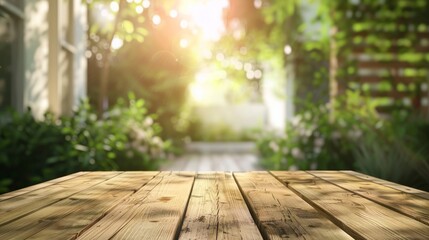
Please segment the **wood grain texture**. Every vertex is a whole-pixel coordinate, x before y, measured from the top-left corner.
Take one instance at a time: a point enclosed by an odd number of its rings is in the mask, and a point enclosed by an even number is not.
[[[90,188],[75,194],[70,197],[55,203],[6,225],[0,227],[0,239],[24,239],[31,236],[31,239],[68,239],[77,235],[80,231],[92,225],[95,221],[103,216],[112,208],[121,202],[127,197],[139,189],[158,173],[156,172],[126,172]]]
[[[266,239],[352,239],[351,237],[325,217],[323,213],[320,213],[267,172],[252,172],[250,173],[234,173],[234,176],[249,206],[253,213],[254,217]]]
[[[294,172],[275,172],[271,172],[289,187],[302,196],[305,200],[313,205],[317,208],[323,210],[330,218],[334,222],[354,237],[358,239],[427,239],[429,235],[429,226],[409,217],[387,208],[365,198],[305,172],[300,171]]]
[[[90,173],[88,172],[78,172],[73,174],[72,174],[58,178],[48,181],[31,186],[10,192],[0,195],[0,202],[7,199],[11,198],[30,192],[53,185],[54,184],[65,181],[81,176]]]
[[[75,178],[49,186],[50,187],[42,188],[2,201],[0,207],[0,226],[1,226],[40,209],[71,196],[76,193],[91,187],[107,180],[121,173],[119,172],[92,172],[87,174],[82,178]]]
[[[267,172],[244,172],[231,174],[227,172],[209,172],[196,175],[192,172],[95,172],[77,173],[0,196],[0,239],[176,239],[277,239],[349,239],[353,237],[357,239],[429,239],[429,193],[351,171]]]
[[[196,240],[203,239],[263,239],[256,225],[253,220],[244,200],[233,178],[231,173],[217,172],[219,173],[201,173],[197,175],[191,195],[179,239],[194,239]]]
[[[335,171],[311,171],[308,173],[321,178],[343,188],[353,192],[403,214],[429,225],[429,200],[417,196],[413,194],[406,193],[392,188],[359,178],[348,174]]]
[[[406,186],[398,184],[378,178],[366,175],[358,172],[352,171],[341,171],[341,172],[358,177],[362,179],[380,184],[400,191],[407,193],[413,194],[418,196],[429,200],[429,192],[426,192],[421,190]]]
[[[111,211],[104,217],[94,225],[77,238],[80,239],[174,239],[179,231],[194,180],[194,173],[178,172],[162,172],[150,181],[138,191],[132,195],[125,201]]]

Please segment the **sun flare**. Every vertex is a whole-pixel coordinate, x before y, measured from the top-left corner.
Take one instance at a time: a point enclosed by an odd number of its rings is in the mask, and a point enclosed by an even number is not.
[[[190,20],[201,32],[201,37],[205,40],[209,40],[214,41],[219,40],[222,34],[225,30],[223,19],[223,12],[226,7],[228,7],[228,0],[207,0],[205,1],[189,1],[188,4],[184,4],[182,11],[183,11],[185,15],[189,16]]]

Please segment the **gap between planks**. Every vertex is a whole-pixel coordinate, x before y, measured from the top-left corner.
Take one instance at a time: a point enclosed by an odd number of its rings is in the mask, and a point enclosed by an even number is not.
[[[90,173],[88,172],[79,172],[72,174],[68,175],[48,181],[44,182],[31,186],[20,189],[0,195],[0,202],[20,195],[32,192],[33,191],[49,186],[62,182],[81,176]]]
[[[15,220],[32,213],[38,210],[67,198],[77,193],[108,180],[113,177],[123,173],[121,172],[92,172],[87,174],[82,178],[75,178],[54,184],[46,188],[42,188],[2,201],[0,207],[0,226],[7,224]]]
[[[286,187],[282,183],[267,172],[234,173],[235,180],[242,193],[253,216],[259,228],[265,239],[305,239],[309,238],[320,239],[352,239],[347,233],[330,221],[327,217]]]
[[[405,215],[421,222],[429,226],[429,200],[410,193],[405,192],[380,184],[357,177],[343,172],[331,171],[306,171],[314,176],[318,177],[348,191],[352,192],[386,207],[390,209]]]
[[[183,224],[181,229],[181,233],[178,239],[252,239],[257,240],[262,239],[261,235],[236,184],[232,175],[230,172],[212,172],[208,173],[199,173],[196,177]]]
[[[270,173],[284,183],[287,187],[291,189],[316,208],[326,213],[332,221],[354,237],[360,239],[384,239],[389,238],[412,239],[426,239],[429,234],[429,227],[423,223],[392,210],[335,185],[303,171],[289,172],[273,171]]]
[[[122,204],[115,208],[94,225],[81,234],[78,239],[135,239],[173,239],[177,234],[183,219],[191,190],[194,180],[195,173],[177,172],[162,172],[150,181],[142,188],[136,192]]]
[[[387,181],[382,179],[363,174],[358,172],[352,171],[339,171],[345,173],[346,173],[353,176],[366,180],[377,183],[378,184],[398,190],[406,193],[413,194],[419,197],[424,198],[429,200],[429,192],[426,192],[421,190],[406,186]]]
[[[69,197],[23,217],[7,225],[0,227],[0,239],[25,239],[29,237],[32,239],[68,239],[95,222],[112,208],[113,208],[125,198],[146,184],[151,179],[159,172],[126,172],[115,176],[108,180],[77,193]]]

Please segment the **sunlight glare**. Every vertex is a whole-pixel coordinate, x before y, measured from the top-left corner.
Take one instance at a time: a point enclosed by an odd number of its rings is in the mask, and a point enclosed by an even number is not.
[[[139,14],[143,13],[144,9],[142,6],[138,5],[136,8],[136,12]]]
[[[189,41],[186,39],[184,38],[180,40],[180,47],[183,48],[187,48],[189,45]]]
[[[123,41],[122,39],[117,37],[118,36],[115,36],[112,41],[111,45],[113,50],[116,50],[122,47],[123,45]]]
[[[254,0],[254,7],[258,9],[262,7],[262,0]]]
[[[292,53],[292,49],[290,45],[286,45],[284,48],[284,52],[286,55],[290,55]]]
[[[107,9],[105,8],[101,10],[101,14],[100,14],[103,19],[108,19],[109,21],[113,21],[114,19],[114,15]]]
[[[153,24],[158,25],[161,23],[161,17],[158,15],[154,15],[152,18],[152,20]]]
[[[112,1],[110,4],[110,8],[112,12],[118,12],[119,10],[119,6],[118,2]]]
[[[181,20],[180,25],[180,26],[182,29],[186,29],[188,26],[188,22],[185,20]]]
[[[178,14],[177,10],[173,9],[172,9],[169,14],[171,18],[175,18],[179,15]]]
[[[217,53],[216,55],[216,59],[219,61],[224,61],[225,57],[222,53]]]
[[[184,12],[189,15],[192,21],[195,25],[201,29],[201,33],[203,38],[207,40],[216,41],[220,38],[225,29],[222,17],[223,17],[223,9],[227,7],[229,3],[227,0],[207,0],[203,2],[197,2],[189,3],[185,8]]]
[[[246,72],[246,77],[249,79],[254,79],[255,77],[255,72],[252,70]]]
[[[255,78],[258,79],[262,78],[262,71],[258,69],[259,70],[257,70],[253,73],[255,73]]]
[[[201,86],[193,85],[194,86],[190,86],[190,90],[192,98],[196,101],[199,102],[203,101],[204,97],[204,95],[203,88]]]
[[[115,18],[115,13],[113,12],[117,9],[119,12],[119,6],[114,5],[116,4],[111,4],[107,5],[107,4],[96,3],[91,11],[92,11],[94,17],[94,21],[98,24],[99,24],[100,28],[103,29],[109,26],[109,24],[113,22]]]
[[[143,0],[142,5],[144,8],[149,8],[151,4],[149,0]]]

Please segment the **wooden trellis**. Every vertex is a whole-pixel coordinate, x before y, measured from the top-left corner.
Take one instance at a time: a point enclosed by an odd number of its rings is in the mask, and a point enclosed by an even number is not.
[[[388,113],[394,110],[403,109],[427,113],[429,108],[429,17],[427,12],[429,1],[426,1],[425,5],[411,4],[397,5],[402,1],[396,1],[390,8],[383,8],[383,3],[366,5],[361,3],[356,5],[351,5],[347,13],[347,22],[352,24],[340,24],[340,29],[346,33],[348,41],[346,45],[347,52],[343,52],[348,62],[342,66],[346,72],[344,79],[339,78],[345,87],[361,91],[363,95],[369,96],[377,102],[377,110],[381,113]]]

